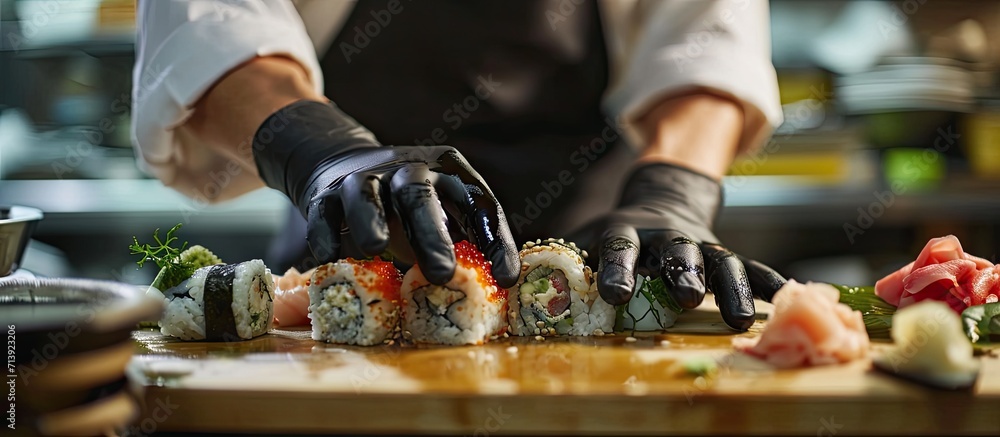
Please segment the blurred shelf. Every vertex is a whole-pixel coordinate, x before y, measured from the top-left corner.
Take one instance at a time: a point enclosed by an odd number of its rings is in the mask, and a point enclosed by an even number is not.
[[[910,225],[927,221],[992,222],[1000,221],[1000,196],[995,195],[1000,188],[1000,181],[950,181],[948,185],[937,188],[894,194],[889,187],[866,183],[849,186],[818,183],[808,178],[756,176],[742,178],[727,177],[725,181],[725,207],[720,216],[719,227],[732,229],[747,226],[840,227],[848,223],[857,226],[860,210],[874,213],[872,218],[876,225]]]
[[[281,228],[287,215],[288,199],[274,190],[262,189],[225,203],[205,207],[152,180],[4,180],[0,184],[0,204],[17,204],[41,208],[47,216],[38,230],[43,233],[64,233],[109,232],[115,229],[151,229],[183,222],[205,232],[274,234]],[[878,225],[910,225],[926,221],[991,222],[1000,221],[1000,196],[994,195],[1000,187],[1000,182],[968,182],[932,190],[893,195],[887,208],[875,193],[889,193],[888,188],[862,184],[851,186],[820,184],[803,178],[755,176],[740,178],[726,178],[725,205],[719,223],[720,228],[733,229],[776,226],[801,228],[834,226],[840,228],[846,223],[857,225],[860,209],[875,212],[873,219]]]
[[[16,51],[19,58],[26,59],[57,58],[77,55],[81,53],[96,57],[121,56],[133,56],[135,51],[134,36],[131,32],[121,34],[112,34],[95,36],[84,40],[46,43],[37,45],[27,44],[16,49],[8,48],[8,50]]]
[[[64,233],[107,232],[117,229],[151,229],[183,222],[203,231],[216,231],[222,233],[244,233],[273,234],[281,227],[287,215],[288,200],[281,194],[269,189],[258,190],[231,201],[213,205],[200,204],[164,186],[157,180],[4,180],[0,181],[0,204],[14,204],[31,206],[44,210],[45,218],[39,225],[39,233]]]

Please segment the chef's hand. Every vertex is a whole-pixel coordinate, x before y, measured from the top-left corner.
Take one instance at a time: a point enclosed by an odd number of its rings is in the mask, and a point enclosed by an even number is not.
[[[685,168],[663,163],[646,164],[635,170],[625,185],[618,209],[587,227],[595,244],[590,247],[600,256],[597,278],[600,295],[610,304],[619,305],[627,303],[634,289],[636,273],[662,278],[669,291],[680,306],[687,309],[696,308],[704,298],[706,290],[712,291],[726,324],[739,331],[748,330],[755,320],[754,295],[768,301],[786,280],[777,273],[761,263],[740,257],[719,244],[711,229],[721,203],[722,191],[720,184],[709,177]]]
[[[372,133],[331,104],[304,100],[284,107],[266,120],[255,135],[253,155],[260,175],[267,185],[285,193],[307,218],[307,236],[310,249],[319,262],[333,261],[344,255],[347,237],[366,257],[380,254],[403,237],[390,232],[390,223],[400,222],[407,243],[427,279],[434,284],[444,284],[452,278],[456,264],[445,208],[457,219],[464,237],[475,243],[492,264],[492,271],[500,287],[512,286],[518,278],[520,264],[515,245],[502,209],[487,185],[458,151],[449,146],[383,147]]]

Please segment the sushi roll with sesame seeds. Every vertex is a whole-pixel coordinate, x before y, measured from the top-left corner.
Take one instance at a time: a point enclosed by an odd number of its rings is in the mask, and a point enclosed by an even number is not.
[[[404,310],[403,314],[402,329],[409,339],[416,343],[457,345],[466,344],[483,344],[493,337],[503,334],[506,329],[507,290],[498,287],[483,255],[469,242],[463,241],[455,244],[456,268],[454,275],[448,283],[440,286],[431,284],[424,276],[419,266],[412,267],[405,275],[401,292]]]
[[[332,343],[368,346],[380,344],[392,340],[398,325],[401,275],[392,263],[377,258],[373,260],[363,260],[347,259],[317,267],[309,280],[309,315],[314,340]]]
[[[512,334],[521,336],[546,335],[566,335],[585,336],[613,331],[616,314],[614,308],[602,299],[594,286],[591,269],[583,263],[587,254],[573,243],[562,240],[550,239],[526,243],[520,252],[522,267],[518,283],[511,289],[510,306],[508,315],[509,329]]]

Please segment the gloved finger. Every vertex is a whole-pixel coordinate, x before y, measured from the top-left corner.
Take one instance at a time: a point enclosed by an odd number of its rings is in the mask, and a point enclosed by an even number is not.
[[[520,273],[520,261],[513,238],[502,211],[494,200],[488,199],[484,192],[477,186],[467,186],[457,176],[441,174],[434,185],[439,191],[441,197],[448,200],[457,208],[469,237],[492,264],[491,269],[495,279],[500,287],[507,288],[515,285]]]
[[[763,263],[740,256],[739,258],[743,264],[747,273],[749,282],[753,295],[759,297],[767,302],[771,302],[776,291],[782,287],[787,281],[782,275]]]
[[[456,263],[452,241],[448,232],[446,218],[436,191],[431,183],[437,178],[436,173],[431,172],[425,164],[411,164],[401,168],[393,175],[390,183],[392,203],[401,220],[407,238],[422,272],[429,282],[436,285],[442,285],[448,282],[455,273]]]
[[[639,254],[639,239],[636,231],[632,226],[620,224],[610,226],[602,235],[603,243],[600,250],[600,263],[597,278],[599,295],[608,303],[612,305],[623,305],[629,301],[634,290],[635,284],[635,269]]]
[[[336,192],[332,192],[314,199],[307,208],[307,240],[310,250],[319,264],[323,264],[339,260],[341,245],[341,231],[343,224],[343,205]]]
[[[727,325],[736,330],[741,331],[747,331],[755,321],[755,309],[752,293],[744,267],[736,255],[724,247],[713,244],[703,244],[702,249],[705,259],[709,289],[715,294],[716,302],[719,308],[723,319]]]
[[[662,277],[667,289],[682,308],[693,309],[702,303],[706,293],[704,261],[701,250],[695,242],[679,231],[669,230],[657,232],[649,238],[649,242],[652,246],[652,253],[656,255],[660,267],[657,273]]]
[[[387,248],[389,241],[389,232],[381,194],[381,180],[377,174],[365,172],[358,172],[347,176],[344,180],[341,191],[344,211],[349,212],[344,216],[350,231],[351,238],[365,256],[374,256],[383,253]]]

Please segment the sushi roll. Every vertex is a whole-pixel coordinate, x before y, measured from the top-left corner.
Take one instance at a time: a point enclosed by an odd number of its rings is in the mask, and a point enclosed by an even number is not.
[[[312,275],[308,289],[309,297],[309,317],[311,321],[313,339],[332,343],[368,346],[382,343],[391,339],[398,324],[401,275],[391,262],[376,260],[361,260],[347,259],[317,267]]]
[[[544,241],[529,242],[524,245],[519,255],[522,263],[521,273],[518,282],[511,290],[510,309],[508,314],[511,333],[518,336],[537,335],[567,335],[586,336],[594,334],[599,335],[613,331],[616,313],[615,309],[600,297],[593,279],[592,271],[584,262],[585,253],[573,243],[562,240],[549,239]]]
[[[466,344],[483,344],[492,337],[503,333],[506,328],[505,316],[507,301],[507,290],[498,287],[490,271],[490,266],[482,254],[470,242],[462,241],[454,245],[457,264],[454,276],[449,282],[441,286],[433,285],[426,279],[418,266],[412,267],[405,275],[401,292],[404,309],[402,327],[405,336],[416,343],[457,345]]]
[[[161,333],[186,340],[231,341],[247,340],[264,334],[271,329],[273,321],[273,279],[270,272],[260,259],[236,264],[221,264],[204,267],[195,270],[192,276],[163,293],[166,304],[165,314],[159,322]]]

